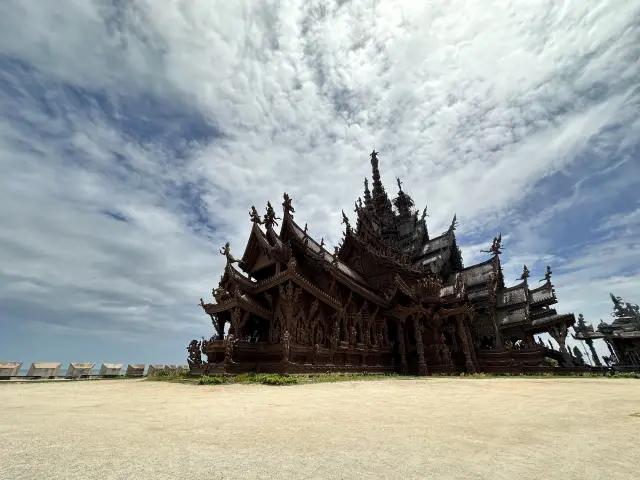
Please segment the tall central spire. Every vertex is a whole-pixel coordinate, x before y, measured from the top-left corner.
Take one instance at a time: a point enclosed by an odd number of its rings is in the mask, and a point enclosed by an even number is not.
[[[391,213],[391,203],[382,184],[378,165],[379,163],[377,156],[378,153],[374,149],[370,155],[371,159],[373,184],[373,189],[372,196],[373,204],[377,214],[380,215]]]

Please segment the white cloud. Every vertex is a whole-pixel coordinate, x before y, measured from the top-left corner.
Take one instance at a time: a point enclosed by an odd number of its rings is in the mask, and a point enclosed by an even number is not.
[[[607,1],[518,3],[441,1],[424,6],[413,2],[262,1],[258,2],[140,2],[117,11],[104,3],[70,0],[33,7],[14,0],[0,4],[0,57],[17,63],[0,75],[5,94],[0,100],[0,175],[0,271],[4,301],[33,303],[81,329],[90,329],[93,317],[123,330],[132,321],[144,328],[185,329],[191,336],[206,332],[208,321],[194,305],[217,281],[223,263],[216,250],[227,238],[239,255],[249,232],[248,209],[253,204],[262,212],[267,200],[279,206],[283,190],[291,194],[301,223],[308,222],[311,233],[334,244],[340,237],[340,209],[349,214],[370,169],[367,155],[373,146],[380,151],[383,180],[391,194],[395,191],[394,175],[400,175],[419,206],[429,203],[431,233],[442,232],[457,211],[460,237],[469,236],[465,254],[480,245],[485,248],[499,228],[513,234],[505,254],[511,263],[557,256],[565,269],[581,267],[582,273],[559,273],[556,278],[563,309],[598,304],[625,262],[638,263],[621,252],[625,242],[599,244],[556,253],[564,241],[543,228],[595,194],[615,211],[614,191],[639,184],[628,173],[640,133],[637,52],[639,6],[631,2]],[[202,138],[176,120],[145,110],[149,97],[191,117],[202,116],[217,133],[216,138]],[[209,225],[205,225],[177,192],[184,184],[196,185]],[[78,99],[84,89],[103,96],[106,105]],[[545,187],[554,190],[554,204],[542,197]],[[126,224],[104,214],[105,210],[129,218]],[[606,189],[593,187],[606,171]],[[177,162],[174,156],[178,145],[185,152]],[[35,70],[19,74],[25,64]],[[157,132],[145,138],[147,127]],[[626,273],[632,287],[637,279]]]

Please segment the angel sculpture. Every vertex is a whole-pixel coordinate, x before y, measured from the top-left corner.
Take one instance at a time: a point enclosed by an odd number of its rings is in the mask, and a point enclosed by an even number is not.
[[[494,237],[491,247],[487,250],[481,250],[481,253],[490,253],[496,256],[502,253],[501,248],[501,232],[498,237]]]
[[[256,206],[251,206],[250,217],[251,221],[260,225],[264,224],[263,223],[263,222],[255,207]]]
[[[546,272],[544,278],[544,279],[540,280],[540,282],[547,281],[545,282],[550,282],[552,274],[551,268],[548,264],[546,267]]]
[[[237,259],[231,254],[230,243],[226,242],[225,246],[220,250],[220,254],[224,255],[226,258],[228,263],[238,263],[241,261]]]
[[[290,213],[295,213],[295,209],[292,205],[292,201],[289,195],[285,192],[283,196],[284,200],[282,204],[284,212],[287,213],[292,214]],[[293,218],[293,216],[290,217]]]
[[[280,217],[276,217],[275,212],[270,202],[267,202],[266,214],[264,216],[264,221],[265,225],[269,226],[273,225],[278,226],[278,224],[275,220],[281,220],[281,218]]]

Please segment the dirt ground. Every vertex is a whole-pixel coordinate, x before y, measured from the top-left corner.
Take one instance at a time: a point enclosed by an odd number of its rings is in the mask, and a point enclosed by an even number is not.
[[[499,479],[640,479],[640,464],[635,456],[640,428],[640,381],[619,379],[481,379],[431,378],[416,380],[383,380],[274,387],[253,385],[202,386],[131,380],[20,384],[0,384],[0,478],[4,480],[37,479],[221,479],[250,478],[273,479]]]

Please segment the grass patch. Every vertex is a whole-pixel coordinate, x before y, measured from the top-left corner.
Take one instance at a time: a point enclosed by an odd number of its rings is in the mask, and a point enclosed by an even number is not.
[[[253,384],[274,385],[278,386],[295,384],[299,383],[297,376],[292,376],[275,374],[242,373],[244,374],[232,375],[225,375],[221,374],[210,376],[203,376],[199,378],[198,383],[200,385],[240,384]]]
[[[241,373],[243,374],[231,375],[221,374],[210,376],[203,376],[198,379],[198,385],[205,385],[236,384],[258,384],[279,386],[299,384],[326,383],[343,381],[366,380],[376,380],[392,378],[405,379],[412,379],[417,377],[402,376],[395,374],[389,374],[385,375],[381,374],[330,373],[322,374],[293,374],[289,375],[285,374],[261,373]]]
[[[190,376],[190,371],[176,371],[174,372],[160,371],[146,377],[147,380],[156,381],[178,382],[182,382],[188,380]]]
[[[163,381],[187,383],[196,383],[200,385],[245,384],[258,384],[276,386],[323,383],[329,383],[345,381],[368,381],[392,379],[399,380],[408,380],[427,379],[430,377],[421,377],[405,375],[400,375],[395,373],[383,374],[351,373],[330,372],[322,374],[286,374],[264,373],[219,374],[208,376],[202,376],[198,378],[191,376],[189,372],[159,372],[146,378],[153,381]],[[591,372],[578,373],[567,375],[558,375],[550,373],[522,374],[500,374],[482,373],[470,374],[462,373],[458,375],[436,374],[430,376],[441,378],[446,377],[472,379],[515,378],[574,378],[578,377],[585,378],[629,378],[640,379],[640,372],[633,372],[625,373],[621,372],[604,374]]]

